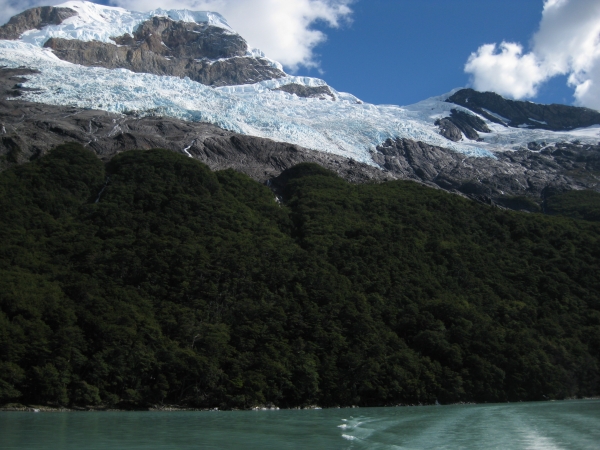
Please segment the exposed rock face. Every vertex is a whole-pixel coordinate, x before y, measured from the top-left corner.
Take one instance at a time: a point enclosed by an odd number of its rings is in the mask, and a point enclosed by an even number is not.
[[[486,118],[492,122],[511,127],[523,127],[556,131],[565,131],[600,124],[600,112],[587,108],[569,106],[556,104],[546,105],[520,101],[508,100],[493,92],[480,92],[470,89],[464,89],[457,92],[447,99],[448,102],[460,105]]]
[[[456,126],[450,118],[443,118],[435,121],[435,125],[439,127],[441,135],[450,140],[456,142],[460,141],[462,138],[462,133],[460,129]]]
[[[417,180],[453,192],[459,192],[479,201],[503,203],[503,199],[515,196],[527,196],[540,202],[543,190],[551,186],[560,186],[565,189],[589,189],[600,191],[600,145],[558,144],[538,153],[526,150],[518,151],[509,151],[497,154],[497,158],[470,158],[446,149],[404,139],[385,141],[372,155],[376,162],[399,178]]]
[[[113,38],[115,44],[104,43],[95,41],[87,42],[57,38],[51,38],[45,43],[45,47],[50,48],[59,58],[70,62],[87,66],[98,66],[111,69],[123,68],[140,73],[186,77],[206,85],[217,86],[245,84],[283,77],[285,73],[274,67],[266,59],[246,56],[248,48],[245,40],[240,36],[218,27],[202,24],[182,22],[163,17],[155,17],[140,25],[132,37],[130,34]]]
[[[45,6],[30,9],[12,17],[7,24],[0,27],[0,39],[9,40],[13,40],[17,39],[26,31],[34,29],[40,29],[48,25],[58,25],[68,18],[77,15],[77,12],[69,8]]]
[[[473,140],[479,140],[480,138],[477,132],[489,133],[491,131],[483,120],[476,116],[465,112],[452,109],[450,119],[457,127],[461,129],[468,139]]]
[[[310,150],[289,144],[230,132],[209,124],[189,122],[171,118],[127,116],[98,111],[40,104],[18,100],[20,82],[33,71],[25,69],[1,69],[0,74],[0,169],[39,157],[57,145],[65,142],[74,141],[84,145],[105,161],[122,151],[136,149],[165,148],[194,157],[214,169],[234,168],[260,181],[267,181],[277,176],[284,170],[302,162],[315,162],[334,171],[352,182],[382,181],[392,179],[410,179],[436,188],[440,188],[487,203],[495,203],[517,209],[526,209],[527,203],[513,197],[527,197],[540,204],[547,189],[592,189],[600,192],[600,146],[565,143],[545,148],[540,152],[526,150],[501,153],[495,158],[470,158],[446,149],[408,140],[389,140],[373,151],[372,156],[381,169],[338,156]]]
[[[311,87],[293,83],[279,87],[273,90],[279,91],[283,91],[288,93],[297,95],[298,97],[311,98],[317,98],[331,100],[336,100],[332,92],[328,86],[321,86]]]
[[[440,127],[440,134],[448,139],[456,142],[462,138],[461,131],[469,140],[482,140],[477,132],[478,131],[487,133],[491,132],[484,121],[475,115],[454,109],[452,108],[450,117],[439,119],[434,123]]]

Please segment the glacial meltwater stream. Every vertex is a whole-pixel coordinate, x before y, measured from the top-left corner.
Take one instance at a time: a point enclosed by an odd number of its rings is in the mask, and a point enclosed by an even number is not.
[[[600,449],[600,400],[580,400],[576,401],[384,408],[217,412],[126,412],[0,413],[0,449],[88,449],[92,450],[137,449],[396,449]]]

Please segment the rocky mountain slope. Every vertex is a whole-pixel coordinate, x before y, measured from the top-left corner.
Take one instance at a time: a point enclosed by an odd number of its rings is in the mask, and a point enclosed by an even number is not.
[[[215,86],[247,84],[286,76],[283,72],[264,59],[247,56],[248,46],[241,36],[229,32],[221,28],[204,24],[178,22],[162,17],[155,17],[139,25],[133,35],[127,34],[113,38],[114,44],[92,41],[88,42],[61,38],[50,38],[43,46],[52,49],[55,55],[66,61],[87,66],[98,66],[111,69],[123,68],[136,72],[183,77],[187,77],[203,84]]]
[[[283,77],[285,74],[278,65],[263,57],[251,53],[245,40],[227,26],[225,20],[201,22],[170,19],[168,10],[149,14],[146,20],[133,14],[129,21],[137,22],[131,34],[126,32],[116,36],[108,36],[107,43],[97,39],[74,39],[70,35],[52,34],[44,39],[43,46],[51,49],[58,58],[72,63],[113,69],[122,68],[141,73],[186,77],[204,84],[217,86],[245,84]],[[81,19],[89,21],[101,18],[107,21],[111,18],[103,13],[104,8],[84,2],[68,2],[62,7],[41,7],[33,8],[15,16],[6,24],[0,27],[0,39],[17,40],[25,33],[55,25],[60,25],[69,18]]]
[[[395,178],[392,174],[372,166],[357,162],[351,159],[307,149],[296,145],[231,132],[208,123],[185,121],[169,117],[125,115],[65,106],[46,105],[20,100],[23,89],[20,85],[32,72],[26,69],[0,69],[0,155],[0,169],[39,158],[56,146],[68,142],[76,142],[86,146],[106,162],[124,150],[163,148],[188,155],[205,163],[213,170],[233,168],[263,182],[277,176],[284,170],[302,162],[315,162],[334,171],[346,179],[355,182],[377,181]]]
[[[557,104],[547,105],[538,104],[530,102],[505,99],[496,93],[490,92],[478,92],[472,89],[462,89],[450,96],[446,101],[462,106],[492,122],[509,127],[550,130],[555,131],[566,131],[574,129],[588,127],[600,124],[600,112],[587,108],[570,106]]]
[[[20,38],[22,34],[28,31],[36,29],[40,30],[49,25],[60,25],[64,20],[77,15],[76,11],[70,8],[64,7],[58,7],[47,6],[29,9],[12,17],[7,23],[0,27],[0,39],[6,39],[11,40]]]
[[[368,105],[349,94],[338,92],[319,79],[286,76],[280,65],[247,46],[246,41],[229,27],[223,18],[214,13],[158,10],[148,13],[137,13],[84,2],[69,2],[59,6],[35,8],[12,18],[0,31],[0,123],[2,168],[39,157],[56,145],[69,141],[79,142],[106,160],[126,149],[163,147],[199,159],[214,169],[232,167],[266,183],[298,162],[316,162],[355,182],[410,179],[486,202],[522,209],[540,204],[549,190],[600,190],[600,112],[562,105],[543,105],[507,100],[495,94],[464,89],[405,107]]]
[[[544,191],[551,187],[564,189],[597,189],[600,172],[600,146],[566,143],[549,146],[540,151],[524,150],[498,153],[495,158],[469,157],[444,148],[406,139],[389,139],[372,151],[372,159],[378,166],[369,165],[341,156],[311,150],[299,146],[231,132],[207,123],[185,121],[171,117],[123,115],[63,106],[43,105],[17,99],[22,93],[21,83],[32,71],[3,69],[0,73],[0,92],[5,99],[0,101],[0,124],[2,135],[0,146],[4,167],[34,159],[46,153],[55,146],[70,141],[78,142],[93,150],[101,159],[108,160],[121,151],[136,149],[164,148],[183,153],[200,160],[213,169],[234,168],[260,181],[266,182],[285,170],[301,162],[317,162],[353,182],[378,181],[389,179],[410,179],[432,186],[459,193],[487,203],[493,202],[510,207],[524,208],[523,202],[514,204],[510,197],[527,196],[538,202],[542,202]]]

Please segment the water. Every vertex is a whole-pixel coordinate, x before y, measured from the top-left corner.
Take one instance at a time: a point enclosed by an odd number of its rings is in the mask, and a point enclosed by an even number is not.
[[[340,449],[600,449],[600,400],[558,402],[382,408],[338,409],[289,411],[205,412],[91,412],[69,413],[0,413],[0,449],[128,449]]]

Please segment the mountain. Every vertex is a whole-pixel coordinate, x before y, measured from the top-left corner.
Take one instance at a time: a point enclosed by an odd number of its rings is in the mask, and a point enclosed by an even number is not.
[[[566,105],[541,105],[504,99],[496,94],[462,89],[409,106],[369,105],[350,94],[339,92],[320,79],[287,75],[280,64],[267,58],[260,50],[253,49],[217,13],[158,9],[143,14],[87,2],[71,1],[58,6],[34,8],[16,16],[0,29],[0,75],[3,93],[0,114],[4,167],[43,155],[54,145],[71,140],[81,143],[106,160],[126,149],[164,147],[197,158],[214,168],[233,167],[265,182],[300,161],[315,161],[353,180],[410,179],[489,203],[506,206],[527,204],[542,207],[547,191],[598,190],[600,112]]]
[[[600,394],[600,287],[598,275],[600,248],[600,117],[598,111],[562,105],[542,105],[505,99],[493,93],[461,89],[408,106],[370,105],[317,79],[287,75],[281,66],[250,46],[218,13],[161,9],[145,13],[74,1],[53,7],[32,8],[0,27],[0,403],[102,408],[160,408],[167,404],[195,408],[228,408],[418,404],[536,400],[592,396]]]

